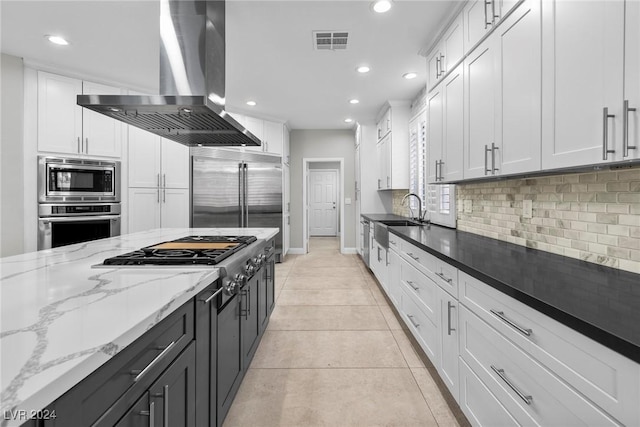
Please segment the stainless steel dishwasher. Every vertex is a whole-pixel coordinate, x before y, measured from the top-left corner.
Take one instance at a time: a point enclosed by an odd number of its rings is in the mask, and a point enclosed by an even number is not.
[[[369,267],[370,265],[370,221],[363,218],[360,222],[363,228],[364,236],[362,244],[362,257],[365,264]]]

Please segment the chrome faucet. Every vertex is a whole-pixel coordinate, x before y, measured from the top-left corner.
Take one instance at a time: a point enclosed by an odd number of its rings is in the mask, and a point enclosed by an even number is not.
[[[422,202],[421,197],[414,193],[407,193],[403,198],[401,203],[404,205],[405,201],[408,197],[413,196],[418,199],[419,207],[418,220],[421,221],[423,220],[424,213],[422,209]],[[409,209],[411,210],[410,206]]]

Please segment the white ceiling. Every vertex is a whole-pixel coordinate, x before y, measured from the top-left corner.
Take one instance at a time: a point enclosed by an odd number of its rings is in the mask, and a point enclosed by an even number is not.
[[[287,120],[293,129],[336,129],[352,127],[343,121],[347,116],[361,122],[372,122],[385,100],[411,100],[426,83],[426,61],[417,52],[428,45],[459,3],[454,0],[396,0],[391,11],[385,14],[375,14],[370,9],[370,1],[253,1],[227,0],[226,47],[226,95],[228,108],[260,117]],[[2,52],[22,57],[27,61],[82,77],[90,76],[99,81],[116,83],[139,90],[156,93],[158,89],[159,5],[157,0],[10,1],[0,0]],[[343,51],[315,51],[311,36],[314,30],[337,30],[350,32],[348,48]],[[44,38],[44,34],[61,34],[73,43],[66,47],[50,45]],[[370,65],[372,71],[364,76],[354,69],[362,64]],[[406,80],[400,76],[409,71],[419,72],[418,79]],[[257,101],[256,107],[249,107],[244,103],[249,99]],[[361,104],[349,105],[350,98],[358,98]]]

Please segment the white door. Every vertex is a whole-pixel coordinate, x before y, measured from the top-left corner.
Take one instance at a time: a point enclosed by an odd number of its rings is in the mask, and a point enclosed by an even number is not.
[[[337,171],[333,170],[329,171],[325,170],[309,170],[309,192],[310,200],[309,213],[310,211],[309,234],[312,236],[337,236]]]

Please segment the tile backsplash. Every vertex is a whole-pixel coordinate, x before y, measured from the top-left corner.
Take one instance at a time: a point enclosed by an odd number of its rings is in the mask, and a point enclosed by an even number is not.
[[[530,178],[497,180],[488,182],[457,185],[457,227],[461,230],[521,245],[640,274],[640,166],[631,168]],[[530,219],[523,215],[523,201],[531,201],[532,214]]]
[[[393,214],[407,217],[411,216],[413,217],[417,216],[417,212],[411,215],[409,208],[409,204],[406,200],[403,206],[402,200],[404,196],[408,193],[408,190],[402,190],[392,190],[392,198]]]

